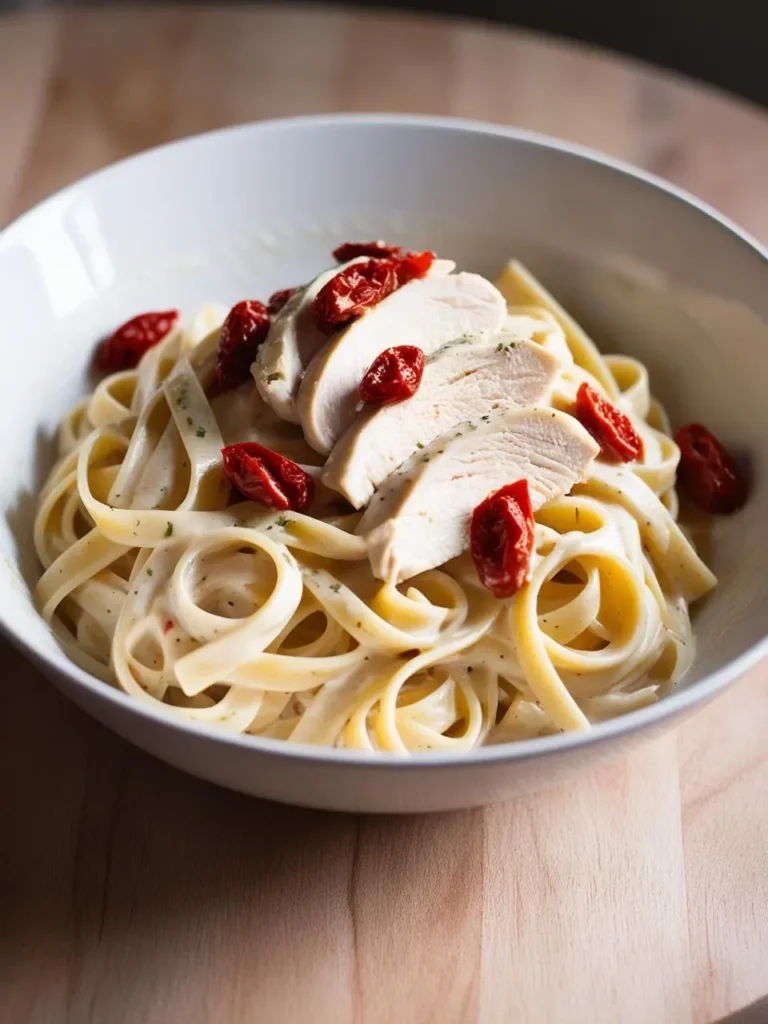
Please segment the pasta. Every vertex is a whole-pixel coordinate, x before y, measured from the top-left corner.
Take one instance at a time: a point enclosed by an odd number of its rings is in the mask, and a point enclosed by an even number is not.
[[[625,464],[594,459],[585,478],[537,510],[529,582],[508,599],[498,599],[482,586],[467,551],[400,583],[377,579],[371,571],[365,537],[355,532],[362,517],[320,482],[325,457],[308,446],[300,426],[277,417],[250,381],[216,395],[212,389],[219,336],[227,309],[208,305],[188,326],[177,325],[132,368],[108,375],[65,419],[59,431],[59,457],[41,492],[33,535],[43,572],[35,593],[39,609],[74,663],[140,701],[162,706],[169,715],[256,736],[398,754],[449,752],[574,730],[650,704],[669,690],[688,669],[695,653],[688,606],[716,584],[677,520],[676,473],[679,454],[664,411],[651,396],[646,368],[628,356],[605,356],[523,267],[510,262],[497,283],[516,325],[559,360],[560,370],[547,404],[567,414],[586,380],[630,418],[643,443],[643,458]],[[318,485],[312,510],[282,511],[232,497],[222,469],[221,447],[240,441],[255,441],[299,463]]]

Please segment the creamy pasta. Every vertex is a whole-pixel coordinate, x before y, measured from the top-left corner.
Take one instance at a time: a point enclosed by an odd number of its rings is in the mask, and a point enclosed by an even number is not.
[[[190,324],[176,326],[131,369],[109,375],[69,413],[59,429],[59,457],[42,490],[34,529],[36,549],[44,571],[35,592],[40,611],[73,661],[100,679],[177,717],[257,736],[399,754],[466,749],[578,729],[655,702],[686,672],[695,653],[688,606],[717,582],[677,522],[676,473],[679,454],[663,409],[651,396],[646,368],[632,357],[604,355],[522,265],[510,262],[496,285],[507,303],[510,328],[557,358],[557,374],[544,406],[570,415],[579,386],[587,380],[630,418],[644,445],[641,459],[623,464],[594,458],[583,480],[538,508],[529,580],[513,597],[499,600],[481,585],[468,551],[403,581],[378,579],[372,571],[366,535],[358,531],[362,516],[321,481],[326,456],[309,446],[301,426],[276,414],[251,380],[216,395],[211,387],[225,307],[206,306]],[[253,440],[300,464],[317,483],[314,505],[300,512],[271,509],[233,495],[222,469],[222,446]]]

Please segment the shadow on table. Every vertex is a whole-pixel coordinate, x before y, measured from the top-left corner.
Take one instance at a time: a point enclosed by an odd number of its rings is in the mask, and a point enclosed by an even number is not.
[[[725,1017],[719,1019],[715,1024],[765,1024],[768,1019],[768,996],[767,996]]]

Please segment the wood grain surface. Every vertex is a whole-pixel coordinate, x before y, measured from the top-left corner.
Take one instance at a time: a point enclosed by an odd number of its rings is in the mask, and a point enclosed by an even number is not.
[[[768,961],[768,673],[764,665],[679,729],[625,760],[547,792],[481,811],[401,819],[332,815],[268,805],[191,779],[123,743],[68,704],[6,642],[0,642],[0,752],[0,1020],[15,1024],[79,1024],[437,1022],[596,1024],[709,1024],[752,1004],[741,1020],[768,1021]],[[0,21],[0,222],[84,173],[152,144],[230,123],[283,114],[337,110],[392,110],[447,113],[524,125],[588,144],[645,166],[695,191],[768,241],[768,116],[743,104],[625,61],[494,28],[400,15],[219,6],[208,8],[89,10]]]

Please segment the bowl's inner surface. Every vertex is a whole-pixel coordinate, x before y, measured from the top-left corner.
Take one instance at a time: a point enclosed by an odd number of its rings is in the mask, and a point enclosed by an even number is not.
[[[493,276],[510,256],[521,257],[590,332],[604,352],[620,351],[641,359],[650,371],[652,388],[676,422],[700,419],[750,460],[754,483],[749,505],[738,516],[717,521],[706,559],[721,579],[719,588],[693,612],[700,653],[686,685],[726,665],[764,636],[768,619],[768,556],[763,534],[768,506],[768,419],[765,394],[768,377],[768,267],[762,255],[718,222],[674,196],[604,165],[526,140],[436,126],[338,122],[268,125],[202,138],[132,161],[50,200],[0,236],[0,304],[3,311],[5,372],[0,379],[0,427],[2,431],[0,617],[12,631],[60,666],[66,661],[33,607],[28,591],[38,574],[31,538],[36,491],[52,461],[51,438],[64,411],[88,388],[86,369],[94,344],[103,333],[134,312],[177,305],[191,314],[204,300],[231,303],[305,280],[330,263],[330,250],[343,238],[381,238],[436,250],[467,268]]]

